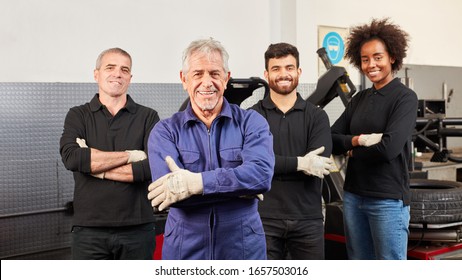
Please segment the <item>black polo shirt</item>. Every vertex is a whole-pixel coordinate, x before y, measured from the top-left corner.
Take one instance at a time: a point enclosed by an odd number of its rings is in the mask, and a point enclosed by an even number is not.
[[[344,112],[332,126],[333,154],[342,154],[352,149],[353,157],[349,158],[347,167],[344,190],[360,195],[381,198],[387,198],[403,200],[406,205],[410,203],[409,190],[409,165],[411,154],[411,138],[416,122],[418,101],[415,92],[401,83],[399,79],[395,78],[381,89],[370,88],[357,93],[347,106]],[[383,133],[382,141],[378,144],[368,147],[353,147],[351,142],[352,136],[370,133]]]
[[[60,142],[60,151],[65,167],[74,172],[75,185],[74,196],[74,225],[85,226],[100,226],[104,227],[136,225],[154,221],[152,208],[147,198],[147,188],[151,179],[149,163],[148,159],[132,164],[134,183],[129,183],[98,179],[90,175],[90,149],[81,149],[76,142],[76,138],[84,138],[88,146],[104,151],[144,150],[147,155],[147,142],[149,134],[155,123],[159,121],[158,113],[154,110],[135,103],[130,96],[127,96],[127,104],[114,117],[99,100],[99,96],[97,93],[90,102],[70,109],[65,119],[63,132]]]
[[[284,113],[278,109],[269,96],[251,107],[265,117],[269,124],[273,139],[275,158],[275,170],[270,191],[264,195],[264,200],[259,203],[259,211],[262,218],[288,219],[313,219],[322,218],[321,195],[321,187],[322,181],[318,177],[305,175],[301,172],[297,172],[297,157],[307,155],[305,154],[324,145],[325,149],[323,156],[330,157],[332,146],[329,121],[326,112],[306,101],[297,93],[297,99],[292,109]]]

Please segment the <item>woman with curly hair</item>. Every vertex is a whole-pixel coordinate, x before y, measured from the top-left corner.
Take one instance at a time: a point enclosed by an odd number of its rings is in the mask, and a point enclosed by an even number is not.
[[[404,85],[394,75],[402,66],[408,45],[409,35],[398,26],[392,23],[387,18],[380,20],[374,19],[368,24],[353,27],[346,41],[346,51],[345,58],[363,73],[372,83],[372,87],[358,92],[349,103],[342,114],[332,126],[333,154],[348,154],[348,160],[344,188],[344,223],[348,258],[353,259],[407,259],[408,230],[410,215],[409,172],[408,165],[411,155],[411,137],[416,121],[418,101],[415,92]]]

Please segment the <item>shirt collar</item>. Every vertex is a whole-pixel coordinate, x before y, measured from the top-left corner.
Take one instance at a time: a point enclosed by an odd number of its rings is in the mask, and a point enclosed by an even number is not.
[[[376,92],[380,94],[381,95],[386,95],[390,93],[395,91],[395,89],[399,86],[401,82],[399,79],[400,78],[395,78],[383,87],[377,90],[373,85],[372,90],[373,93]]]
[[[105,106],[100,102],[99,98],[99,95],[97,92],[90,102],[90,108],[92,112],[97,112],[95,111],[102,110]],[[127,111],[131,113],[135,113],[136,111],[136,104],[132,98],[131,99],[130,95],[127,95],[127,102],[125,106],[124,107]]]
[[[189,101],[187,106],[185,110],[184,111],[183,117],[182,119],[183,125],[190,121],[198,122],[200,121],[192,110],[191,101]],[[232,118],[232,114],[231,107],[228,101],[223,96],[223,103],[221,112],[218,114],[217,118],[221,117],[225,117]]]
[[[302,110],[305,108],[306,102],[297,91],[297,98],[295,103],[293,107],[294,110]],[[268,110],[272,110],[276,108],[276,106],[272,100],[271,99],[269,94],[267,97],[263,99],[262,104],[264,108]]]

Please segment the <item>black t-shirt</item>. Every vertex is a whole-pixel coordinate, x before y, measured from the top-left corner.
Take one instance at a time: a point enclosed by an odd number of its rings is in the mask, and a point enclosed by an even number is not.
[[[297,172],[297,157],[303,155],[324,145],[325,150],[322,156],[329,157],[332,149],[332,144],[329,121],[326,112],[306,101],[297,93],[297,99],[292,109],[284,113],[278,109],[269,96],[255,104],[252,108],[261,114],[268,122],[272,134],[275,157],[275,170],[270,191],[264,194],[264,200],[258,204],[261,217],[279,219],[315,219],[322,218],[321,193],[322,181],[318,177],[306,175],[302,172]]]
[[[154,110],[135,103],[130,96],[127,96],[127,105],[114,116],[111,115],[104,105],[100,103],[98,93],[90,102],[70,109],[65,120],[63,133],[60,142],[60,150],[63,162],[66,168],[74,172],[75,185],[74,196],[74,215],[73,224],[80,226],[89,226],[112,227],[137,225],[154,221],[153,211],[147,196],[147,188],[151,179],[149,163],[147,159],[132,164],[134,183],[129,183],[98,179],[90,175],[90,149],[81,149],[76,143],[76,138],[85,139],[88,146],[104,151],[144,150],[147,155],[147,141],[149,134],[155,123],[159,121],[158,113]]]

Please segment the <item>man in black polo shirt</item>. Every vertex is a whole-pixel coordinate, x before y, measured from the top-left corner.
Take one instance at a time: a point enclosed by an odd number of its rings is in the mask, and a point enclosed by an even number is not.
[[[147,198],[147,190],[151,177],[150,168],[146,154],[148,137],[152,128],[159,120],[158,112],[138,104],[126,93],[132,77],[131,71],[132,63],[130,55],[122,49],[113,48],[104,51],[99,55],[94,72],[94,80],[98,83],[99,91],[90,102],[70,109],[65,119],[63,132],[60,142],[60,151],[65,167],[73,172],[75,181],[74,200],[74,216],[72,234],[72,254],[74,259],[151,259],[155,246],[154,218],[151,205]]]
[[[284,259],[287,253],[291,259],[324,259],[324,236],[321,197],[322,178],[329,173],[333,162],[329,157],[331,153],[332,144],[329,121],[326,112],[305,101],[296,90],[301,69],[299,67],[299,54],[297,48],[287,43],[270,44],[265,54],[265,70],[264,74],[270,86],[270,95],[256,104],[252,108],[264,116],[268,121],[273,138],[275,157],[275,167],[271,190],[265,194],[265,198],[259,205],[259,209],[266,235],[268,259]]]

